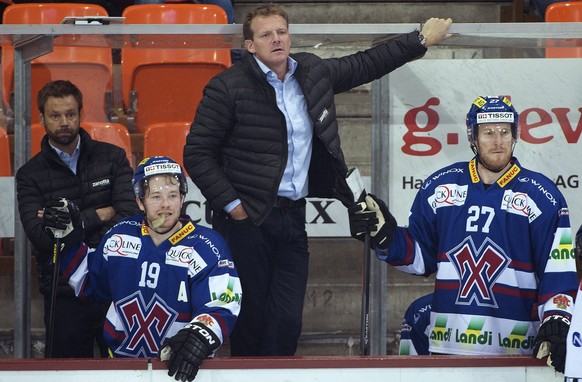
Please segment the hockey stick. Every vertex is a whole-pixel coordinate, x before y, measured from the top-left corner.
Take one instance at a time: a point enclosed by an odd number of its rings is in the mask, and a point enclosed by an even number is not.
[[[370,234],[368,231],[364,237],[363,277],[362,278],[362,294],[361,317],[360,342],[360,355],[370,355],[369,342],[369,328],[370,324],[369,319],[369,313],[370,309],[369,305],[370,295],[370,288],[369,284],[370,280]],[[358,203],[363,202],[367,194],[365,190],[363,182],[358,169],[356,167],[349,170],[346,176],[346,181],[351,191],[352,191],[354,203]]]
[[[369,342],[369,320],[370,306],[369,308],[370,290],[370,233],[365,233],[364,244],[363,272],[362,289],[361,322],[360,343],[360,347],[361,355],[370,355]]]
[[[53,261],[54,265],[52,282],[51,289],[51,293],[50,310],[48,327],[47,334],[46,344],[47,350],[47,358],[52,358],[52,351],[54,339],[54,329],[55,319],[56,303],[58,283],[59,271],[59,263],[61,242],[60,234],[59,236],[55,230],[55,241],[53,249]]]

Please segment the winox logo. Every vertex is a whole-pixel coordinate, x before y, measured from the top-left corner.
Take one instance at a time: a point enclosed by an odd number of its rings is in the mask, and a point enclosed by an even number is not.
[[[460,285],[456,303],[463,305],[469,305],[474,301],[480,306],[498,307],[492,290],[495,283],[499,277],[508,266],[510,262],[508,257],[501,248],[487,237],[479,249],[476,250],[472,237],[467,237],[456,247],[446,253],[447,257],[454,267],[459,277]]]

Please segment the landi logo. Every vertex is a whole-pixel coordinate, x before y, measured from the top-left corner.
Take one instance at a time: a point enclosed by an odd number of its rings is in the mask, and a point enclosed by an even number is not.
[[[572,236],[570,230],[560,230],[559,241],[557,247],[555,247],[556,243],[556,237],[554,240],[554,246],[550,252],[549,259],[556,260],[567,260],[576,258],[575,251],[572,245]]]
[[[533,348],[534,336],[526,336],[529,328],[529,323],[516,323],[512,331],[509,336],[505,337],[498,333],[499,346],[509,349],[528,349]]]

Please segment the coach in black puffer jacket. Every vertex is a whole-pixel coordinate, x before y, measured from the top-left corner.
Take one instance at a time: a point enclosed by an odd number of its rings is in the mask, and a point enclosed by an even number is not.
[[[44,208],[46,202],[64,197],[76,204],[80,209],[85,231],[84,241],[91,247],[96,247],[107,230],[124,217],[139,213],[131,185],[133,174],[124,150],[117,146],[105,142],[95,141],[81,128],[79,134],[81,138],[80,155],[76,174],[70,171],[50,146],[46,134],[41,143],[41,151],[21,167],[16,174],[17,195],[20,218],[29,239],[37,251],[37,261],[41,278],[40,287],[43,294],[50,293],[52,274],[52,265],[48,264],[53,250],[54,238],[43,229],[43,221],[37,217],[37,212]],[[95,209],[112,205],[117,214],[108,222],[101,222]],[[66,282],[59,285],[59,294],[75,295]]]
[[[422,56],[427,46],[443,41],[452,20],[430,19],[421,31],[427,39],[417,31],[400,36],[366,51],[338,58],[322,59],[310,53],[289,54],[291,45],[287,14],[277,5],[265,4],[250,12],[242,25],[247,52],[242,61],[213,78],[206,87],[184,149],[184,162],[187,171],[208,201],[213,211],[212,224],[226,239],[230,246],[242,286],[241,312],[230,338],[231,356],[285,356],[294,355],[301,329],[302,310],[307,281],[309,252],[305,223],[305,196],[335,198],[348,205],[354,201],[346,182],[347,168],[340,145],[334,95],[379,78],[406,63]]]
[[[270,212],[275,204],[277,190],[287,159],[287,132],[285,116],[278,110],[274,91],[251,54],[244,54],[242,62],[212,79],[206,88],[185,147],[184,162],[188,173],[210,203],[213,210],[220,210],[236,198],[240,198],[251,220],[256,224],[260,224]],[[317,197],[336,198],[345,204],[350,202],[351,194],[345,181],[347,170],[339,138],[334,95],[377,79],[408,62],[423,55],[427,49],[419,43],[418,32],[412,32],[372,49],[341,58],[323,59],[308,53],[290,54],[299,63],[295,75],[303,91],[314,131],[313,151],[309,173],[309,196]]]

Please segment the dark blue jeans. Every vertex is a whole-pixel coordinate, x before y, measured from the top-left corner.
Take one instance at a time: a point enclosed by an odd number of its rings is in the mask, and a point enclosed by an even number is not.
[[[241,282],[243,295],[240,314],[230,338],[231,356],[289,356],[294,355],[301,330],[303,305],[307,282],[309,253],[305,225],[305,207],[285,208],[276,207],[259,227],[255,225],[249,220],[236,221],[223,213],[214,214],[213,225],[226,239],[230,246]]]

